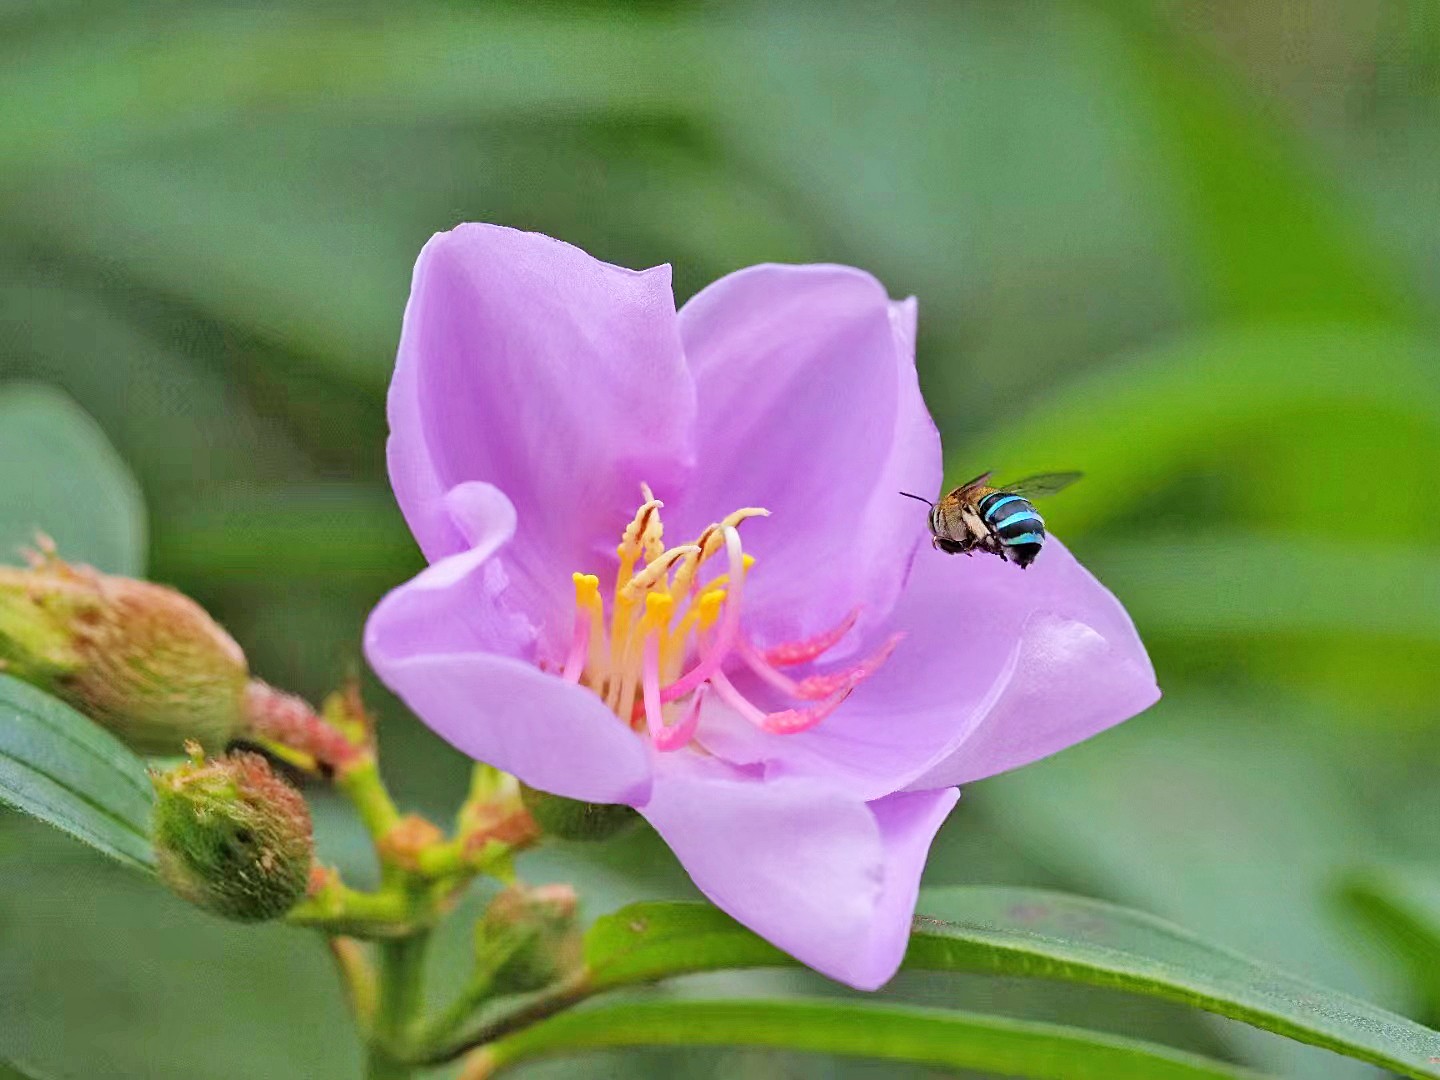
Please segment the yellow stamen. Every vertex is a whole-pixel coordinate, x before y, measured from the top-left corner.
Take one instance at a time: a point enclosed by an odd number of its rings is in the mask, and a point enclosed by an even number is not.
[[[698,599],[699,612],[698,616],[700,629],[709,629],[718,620],[722,606],[728,594],[724,588],[707,590]]]
[[[577,611],[584,611],[588,613],[590,624],[587,658],[587,668],[598,677],[611,659],[605,655],[604,610],[599,591],[599,578],[595,575],[577,573],[572,575],[575,587]]]
[[[667,626],[675,608],[675,600],[669,593],[652,593],[645,596],[645,614],[642,624],[642,629],[662,629]]]
[[[751,517],[767,515],[767,511],[752,507],[738,510],[706,529],[695,543],[665,548],[660,512],[663,504],[646,485],[641,485],[644,501],[624,530],[617,552],[618,565],[611,598],[603,598],[597,576],[580,572],[573,575],[577,616],[590,619],[586,667],[579,681],[602,696],[607,704],[626,724],[634,724],[647,639],[657,647],[661,685],[673,682],[696,651],[695,634],[720,622],[727,596],[728,573],[701,586],[697,577],[705,560],[726,549],[726,530]],[[744,571],[754,566],[754,557],[743,555]]]

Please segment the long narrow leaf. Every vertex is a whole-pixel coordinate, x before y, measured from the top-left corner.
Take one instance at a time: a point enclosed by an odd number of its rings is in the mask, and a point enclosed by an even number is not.
[[[918,919],[904,966],[910,969],[984,973],[1042,978],[1122,989],[1193,1006],[1415,1077],[1440,1077],[1440,1034],[1343,993],[1338,993],[1202,940],[1159,919],[1102,902],[1039,890],[970,887],[931,891],[922,900],[922,909],[936,914]],[[697,904],[639,904],[598,921],[586,944],[595,987],[607,989],[690,972],[788,964],[793,961],[716,910]]]
[[[146,870],[153,865],[153,852],[147,835],[152,793],[143,762],[118,740],[63,703],[14,678],[0,675],[0,800],[74,836],[123,864]]]
[[[599,1049],[645,1046],[750,1046],[922,1064],[1043,1080],[1236,1080],[1259,1077],[1249,1070],[1162,1047],[1089,1031],[982,1015],[912,1007],[788,1000],[784,1001],[699,1001],[627,1003],[566,1013],[500,1041],[481,1052],[483,1062],[495,1070],[528,1059]]]

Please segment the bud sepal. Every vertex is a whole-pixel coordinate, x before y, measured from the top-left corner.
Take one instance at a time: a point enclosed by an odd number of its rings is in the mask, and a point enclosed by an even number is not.
[[[299,792],[273,773],[266,759],[257,754],[243,752],[206,760],[198,745],[190,744],[191,760],[167,771],[151,774],[157,798],[153,816],[153,834],[161,878],[180,896],[224,918],[244,922],[264,921],[285,914],[304,896],[309,882],[314,851],[312,826],[308,807]]]
[[[148,582],[105,574],[61,561],[46,542],[27,569],[0,568],[0,669],[66,701],[142,754],[174,755],[189,739],[217,752],[240,730],[248,669],[242,649],[199,605],[174,590]]]

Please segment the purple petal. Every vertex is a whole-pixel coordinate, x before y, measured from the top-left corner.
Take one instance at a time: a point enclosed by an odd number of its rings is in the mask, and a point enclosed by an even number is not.
[[[681,352],[668,265],[639,273],[593,259],[583,251],[545,236],[488,225],[464,225],[431,238],[417,261],[389,403],[391,434],[388,453],[393,488],[419,544],[430,559],[456,554],[466,546],[442,506],[443,493],[465,481],[484,480],[506,491],[518,510],[517,540],[511,559],[511,571],[538,619],[568,620],[571,571],[589,569],[612,554],[616,539],[639,500],[642,480],[662,489],[682,484],[692,457],[694,389]]]
[[[837,623],[858,605],[870,621],[881,619],[897,598],[924,521],[923,509],[896,494],[902,488],[928,495],[938,488],[941,475],[939,437],[920,396],[914,365],[914,302],[892,304],[875,278],[848,267],[763,265],[733,273],[700,292],[680,312],[680,328],[698,393],[697,472],[674,517],[680,534],[691,533],[741,505],[765,506],[775,517],[745,526],[746,547],[760,560],[747,585],[747,625],[767,643],[813,635]]]
[[[878,674],[860,686],[842,708],[812,731],[781,738],[763,736],[744,721],[720,709],[707,709],[698,736],[708,750],[736,764],[764,764],[771,775],[825,776],[868,799],[901,789],[921,790],[963,783],[1022,765],[1072,745],[1145,709],[1158,698],[1153,669],[1128,617],[1118,601],[1051,536],[1038,560],[1025,571],[987,555],[964,558],[922,550],[890,628],[908,635]]]
[[[534,630],[525,618],[510,609],[503,553],[515,525],[514,511],[503,494],[488,484],[472,483],[453,490],[447,500],[451,526],[474,546],[437,562],[383,598],[366,623],[366,656],[379,677],[432,729],[465,754],[511,772],[533,787],[579,799],[604,802],[638,802],[647,797],[650,769],[648,748],[592,693],[539,670],[525,657],[533,644]]]
[[[900,795],[869,806],[821,780],[792,778],[766,781],[695,755],[667,755],[657,768],[651,802],[639,808],[681,860],[697,886],[712,902],[764,938],[821,973],[861,989],[875,989],[891,978],[903,955],[926,853],[934,834],[959,795],[954,790]]]

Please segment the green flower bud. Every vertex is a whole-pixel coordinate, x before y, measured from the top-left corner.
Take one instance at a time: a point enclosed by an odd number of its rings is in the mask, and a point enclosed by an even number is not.
[[[621,804],[604,804],[583,802],[544,792],[522,785],[521,796],[524,805],[542,832],[562,839],[580,841],[596,841],[610,838],[633,826],[638,820],[638,815],[631,807]]]
[[[157,796],[153,817],[154,838],[161,877],[178,895],[214,913],[235,921],[250,922],[276,918],[290,909],[306,892],[313,858],[312,826],[307,804],[299,792],[273,773],[262,755],[241,752],[205,761],[197,745],[191,745],[192,761],[152,777]]]
[[[45,689],[103,725],[140,754],[176,754],[189,739],[211,750],[222,749],[241,725],[248,674],[245,658],[238,645],[197,604],[172,589],[67,564],[45,553],[28,569],[0,568],[0,670]]]
[[[531,888],[515,884],[498,895],[488,908],[476,928],[478,966],[491,968],[490,991],[497,994],[532,992],[548,986],[579,969],[584,951],[577,921],[578,900],[574,889],[567,885],[548,885]]]

